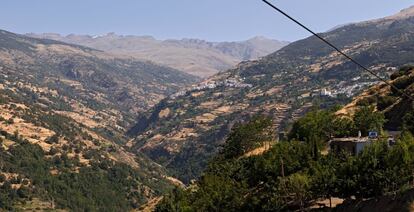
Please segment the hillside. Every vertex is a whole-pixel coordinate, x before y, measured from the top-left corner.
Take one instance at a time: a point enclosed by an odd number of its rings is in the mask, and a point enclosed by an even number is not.
[[[414,122],[414,102],[410,99],[404,96],[401,96],[400,92],[383,83],[381,83],[368,89],[361,94],[355,97],[352,102],[345,106],[344,108],[337,112],[338,115],[345,116],[352,116],[358,107],[366,105],[375,106],[376,109],[384,114],[387,121],[385,124],[385,129],[391,131],[401,131],[404,127],[405,122]],[[414,97],[414,67],[410,66],[407,66],[402,68],[398,71],[391,75],[390,83],[406,93]]]
[[[137,114],[150,108],[167,96],[178,91],[183,87],[196,82],[197,78],[170,68],[163,67],[152,63],[139,61],[128,58],[120,58],[97,50],[50,40],[35,39],[0,30],[0,69],[2,76],[2,85],[3,89],[15,87],[33,92],[31,96],[35,100],[54,95],[55,99],[50,100],[55,106],[54,110],[72,118],[83,117],[80,121],[93,126],[108,125],[121,132],[133,121]],[[41,103],[47,106],[51,104],[46,99]]]
[[[273,116],[275,122],[274,126],[276,133],[285,130],[293,120],[299,117],[315,104],[326,106],[348,102],[349,98],[358,94],[365,88],[377,83],[376,79],[359,69],[355,65],[339,55],[332,49],[314,37],[310,37],[291,44],[272,54],[257,61],[246,62],[239,64],[237,68],[213,76],[197,86],[163,100],[146,114],[142,115],[135,127],[130,130],[130,135],[136,135],[135,141],[130,143],[135,151],[144,153],[156,161],[162,164],[175,173],[177,177],[187,182],[198,175],[205,166],[209,158],[217,152],[217,147],[221,145],[230,128],[235,122],[245,119],[253,114],[263,113]],[[333,43],[357,60],[386,79],[401,65],[411,63],[414,55],[414,13],[408,13],[404,11],[404,15],[395,15],[402,18],[389,18],[347,25],[320,35]]]
[[[403,98],[384,84],[380,84],[369,89],[355,99],[357,106],[352,106],[353,114],[346,118],[336,111],[342,107],[335,107],[328,109],[314,109],[294,123],[287,139],[277,142],[272,137],[273,132],[271,119],[259,116],[233,126],[230,133],[220,151],[209,163],[206,169],[196,181],[192,181],[189,187],[182,189],[178,188],[166,195],[156,206],[156,211],[191,211],[195,210],[206,211],[412,211],[413,205],[414,137],[414,102],[408,98]],[[326,147],[330,146],[332,137],[354,137],[360,132],[364,136],[368,135],[367,129],[381,132],[381,136],[368,142],[358,153],[351,153],[345,148],[340,151],[336,148],[325,151]],[[403,67],[392,75],[392,84],[414,96],[414,67]],[[396,142],[390,143],[383,130],[389,128],[394,120],[390,119],[388,125],[384,129],[385,117],[399,120],[401,133],[394,137]],[[396,101],[383,101],[386,99],[393,99]],[[348,106],[342,112],[352,108]]]
[[[26,35],[39,38],[44,38],[82,45],[108,52],[135,57],[135,58],[149,60],[201,77],[207,77],[224,70],[234,67],[238,62],[255,59],[269,54],[279,49],[288,44],[287,42],[273,40],[262,37],[256,37],[245,41],[237,42],[211,42],[195,39],[169,40],[158,40],[149,36],[124,36],[111,33],[100,36],[78,35],[71,34],[67,36],[51,33]]]
[[[152,106],[164,97],[178,91],[182,87],[194,82],[196,78],[173,69],[131,59],[115,57],[109,54],[85,47],[49,40],[31,38],[0,30],[0,208],[7,210],[20,210],[39,207],[43,209],[64,209],[78,211],[88,210],[95,211],[103,209],[117,211],[123,211],[138,207],[148,199],[158,196],[172,185],[166,178],[165,170],[142,154],[133,154],[125,150],[122,146],[128,139],[124,134],[138,113]]]

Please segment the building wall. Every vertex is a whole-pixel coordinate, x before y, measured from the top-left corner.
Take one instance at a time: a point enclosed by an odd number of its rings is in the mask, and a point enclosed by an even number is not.
[[[344,141],[333,141],[331,144],[331,151],[336,152],[334,153],[339,153],[343,151],[347,152],[353,155],[357,155],[358,154],[367,146],[372,144],[372,142],[370,141],[362,142]]]
[[[367,146],[371,145],[372,142],[368,141],[366,142],[362,142],[356,143],[356,150],[354,154],[358,154]]]

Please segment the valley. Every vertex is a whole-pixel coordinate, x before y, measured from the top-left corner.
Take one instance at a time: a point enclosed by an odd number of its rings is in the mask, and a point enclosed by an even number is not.
[[[103,208],[106,203],[100,202],[97,197],[90,198],[89,207],[81,202],[86,201],[85,194],[98,189],[118,191],[124,198],[116,199],[123,204],[119,206],[125,209],[131,204],[136,207],[152,197],[160,195],[164,189],[172,186],[164,169],[141,154],[133,154],[125,150],[123,146],[129,139],[125,134],[137,114],[151,107],[164,97],[176,92],[183,86],[196,82],[197,78],[172,69],[150,63],[117,57],[94,49],[49,40],[35,39],[0,30],[0,52],[1,58],[0,67],[0,126],[2,181],[1,203],[3,208],[12,208],[17,199],[28,196],[45,200],[45,205],[57,205],[79,210],[87,206],[91,209]],[[64,187],[73,174],[86,177],[64,189],[68,192],[73,192],[71,199],[58,194],[60,187],[50,186],[50,182]],[[100,187],[93,187],[88,180],[94,180],[96,184],[103,183]],[[22,192],[22,196],[9,196],[14,192]],[[75,189],[85,183],[85,191]],[[108,193],[108,198],[113,198],[113,194]],[[110,186],[119,186],[116,190]],[[33,171],[37,168],[43,171]],[[126,185],[135,185],[130,188]]]
[[[273,137],[272,119],[265,117],[255,117],[246,122],[233,126],[221,149],[208,165],[196,182],[192,182],[187,188],[182,189],[178,188],[169,193],[156,207],[155,211],[187,210],[222,211],[309,211],[313,210],[332,211],[373,211],[377,210],[398,211],[411,211],[413,202],[412,195],[413,190],[412,175],[414,169],[413,162],[414,104],[411,99],[414,95],[414,67],[405,65],[393,74],[389,83],[411,95],[401,97],[397,90],[382,82],[368,89],[344,107],[339,106],[328,109],[315,108],[294,122],[292,128],[284,140],[278,141]],[[358,152],[346,147],[352,143],[356,145],[366,145]],[[371,132],[378,132],[377,136],[373,136]]]
[[[194,88],[165,99],[140,117],[136,126],[129,131],[129,134],[137,136],[131,149],[136,152],[141,152],[168,168],[178,178],[186,182],[196,178],[206,166],[208,159],[213,157],[223,143],[231,128],[237,122],[248,120],[253,116],[259,114],[268,115],[273,117],[275,136],[288,130],[293,122],[315,106],[328,108],[338,104],[344,104],[370,86],[378,83],[376,78],[364,72],[315,37],[311,37],[292,43],[276,52],[256,61],[242,62],[237,67],[210,77]],[[368,67],[383,78],[387,79],[399,67],[412,62],[412,44],[414,40],[413,13],[412,8],[402,12],[411,16],[405,15],[400,18],[388,18],[347,25],[320,35],[337,45],[348,54]],[[229,81],[244,86],[233,86]],[[168,114],[164,113],[160,116],[160,111],[169,111]]]
[[[280,41],[258,36],[245,41],[223,42],[212,42],[199,39],[172,39],[158,40],[150,36],[121,35],[110,33],[98,36],[76,34],[38,33],[21,34],[0,30],[0,211],[203,211],[299,211],[323,208],[329,211],[370,210],[375,199],[386,202],[395,197],[397,201],[387,206],[391,210],[405,209],[412,204],[413,160],[414,106],[410,98],[402,97],[398,91],[364,71],[313,36],[293,42]],[[391,16],[357,23],[342,25],[320,35],[399,89],[412,96],[414,92],[414,6]],[[375,141],[362,149],[339,152],[332,144],[341,139],[356,142]],[[336,209],[329,204],[334,199]]]

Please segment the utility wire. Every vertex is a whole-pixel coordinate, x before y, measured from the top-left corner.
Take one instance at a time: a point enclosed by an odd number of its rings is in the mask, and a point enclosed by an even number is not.
[[[399,89],[394,85],[390,83],[386,80],[384,79],[374,72],[370,70],[366,67],[342,51],[337,47],[330,42],[325,39],[306,26],[289,15],[285,12],[266,0],[261,0],[265,3],[274,9],[306,30],[315,36],[334,49],[339,53],[358,66],[367,72],[376,77],[376,78],[390,86],[404,96],[405,96],[414,102],[414,98],[412,97],[404,91],[403,91]]]

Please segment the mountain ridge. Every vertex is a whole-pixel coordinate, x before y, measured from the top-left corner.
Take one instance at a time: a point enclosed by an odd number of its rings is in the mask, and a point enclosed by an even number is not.
[[[353,96],[358,94],[366,88],[379,82],[376,78],[361,70],[353,63],[342,57],[333,49],[313,36],[293,43],[259,60],[240,63],[237,67],[217,74],[207,79],[199,85],[164,100],[139,119],[137,125],[145,129],[135,131],[136,139],[133,148],[138,152],[142,152],[171,170],[181,179],[187,182],[198,175],[206,164],[205,161],[216,153],[232,125],[239,120],[245,120],[256,114],[270,115],[275,119],[274,128],[277,133],[288,128],[290,123],[299,117],[319,102],[325,107],[347,103]],[[383,78],[387,78],[399,67],[411,62],[414,51],[411,46],[414,41],[414,17],[409,17],[405,19],[390,21],[384,18],[382,23],[374,22],[366,22],[347,25],[320,35],[336,45],[346,53],[372,70]]]
[[[163,98],[198,80],[197,78],[174,69],[134,59],[117,56],[87,47],[50,40],[33,38],[0,30],[0,202],[1,208],[7,210],[24,210],[28,206],[42,210],[55,210],[59,209],[81,211],[86,210],[97,211],[103,209],[114,211],[126,211],[138,207],[149,199],[159,195],[172,187],[172,183],[165,169],[142,154],[130,153],[124,145],[129,139],[124,133],[134,121],[135,116],[155,104]]]
[[[96,36],[86,35],[78,35],[72,34],[65,36],[55,33],[37,34],[29,33],[28,36],[39,38],[44,38],[82,45],[117,54],[155,62],[161,64],[201,77],[207,77],[220,71],[223,71],[232,67],[244,60],[250,60],[259,58],[275,51],[288,44],[288,42],[269,39],[262,37],[255,37],[246,41],[230,42],[211,42],[199,39],[176,39],[158,40],[153,37],[149,36],[118,35],[114,33]]]

